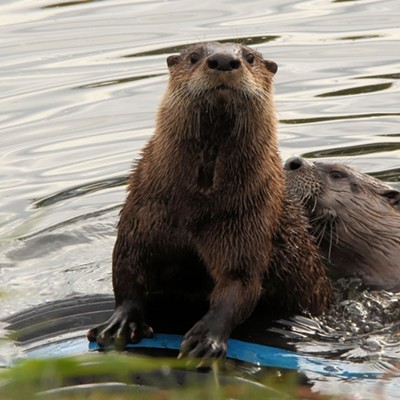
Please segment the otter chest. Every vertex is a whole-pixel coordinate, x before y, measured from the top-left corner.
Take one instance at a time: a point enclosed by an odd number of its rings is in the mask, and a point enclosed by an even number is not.
[[[198,158],[197,175],[197,185],[200,190],[206,191],[213,187],[216,163],[217,158],[220,151],[220,147],[219,143],[206,142],[200,150]]]
[[[197,159],[197,165],[195,166],[196,184],[200,192],[209,191],[222,183],[227,179],[232,179],[226,173],[226,165],[230,164],[230,159],[233,155],[234,151],[232,147],[234,141],[232,137],[232,122],[227,124],[215,123],[213,124],[209,121],[203,125],[204,130],[200,135],[200,139],[197,144],[195,159]]]

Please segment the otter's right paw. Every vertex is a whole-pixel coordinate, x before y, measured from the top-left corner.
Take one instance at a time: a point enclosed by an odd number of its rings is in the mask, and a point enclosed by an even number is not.
[[[135,318],[135,313],[131,306],[122,305],[117,307],[111,317],[106,323],[93,328],[88,331],[87,337],[90,342],[96,342],[101,347],[106,347],[114,344],[117,349],[121,350],[129,343],[137,343],[144,337],[148,338],[153,336],[153,329],[140,318]]]
[[[207,320],[204,316],[203,319],[197,322],[186,334],[181,344],[180,352],[178,358],[186,356],[190,357],[207,359],[212,358],[223,358],[226,356],[227,346],[227,342],[220,334],[216,333],[212,326],[209,325]]]

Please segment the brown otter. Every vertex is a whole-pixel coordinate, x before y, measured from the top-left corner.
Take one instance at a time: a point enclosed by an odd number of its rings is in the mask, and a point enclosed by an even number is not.
[[[122,345],[129,341],[138,342],[143,336],[152,336],[152,328],[145,322],[144,309],[147,296],[160,291],[188,297],[209,298],[208,312],[185,334],[180,354],[198,357],[219,357],[225,354],[227,340],[234,328],[248,318],[261,299],[268,299],[266,310],[281,306],[285,311],[319,313],[326,310],[332,299],[331,287],[308,228],[307,221],[300,206],[286,195],[283,170],[277,148],[277,128],[272,89],[272,78],[278,68],[274,62],[264,60],[259,52],[238,44],[205,43],[191,46],[167,59],[170,75],[169,84],[160,106],[154,135],[146,146],[130,178],[128,198],[121,212],[118,234],[113,254],[113,282],[116,304],[114,314],[106,323],[89,331],[88,338],[104,346],[113,341]]]
[[[289,191],[303,203],[309,214],[311,225],[320,247],[330,266],[330,269],[334,276],[359,276],[365,285],[375,289],[400,290],[400,193],[381,181],[343,164],[315,162],[309,162],[299,157],[294,157],[287,160],[284,167]]]

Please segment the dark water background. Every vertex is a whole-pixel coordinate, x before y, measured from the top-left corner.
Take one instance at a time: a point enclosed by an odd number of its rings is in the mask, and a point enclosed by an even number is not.
[[[119,209],[125,197],[125,179],[135,158],[153,131],[155,111],[167,81],[166,56],[179,50],[183,45],[206,40],[240,40],[252,46],[280,65],[275,81],[277,106],[280,119],[280,147],[283,160],[293,155],[344,162],[396,185],[400,178],[400,60],[400,3],[396,0],[358,0],[186,1],[88,0],[84,1],[15,0],[0,2],[0,289],[2,296],[0,318],[46,302],[65,299],[77,294],[111,293],[110,261]],[[391,337],[390,346],[386,346],[387,336],[372,338],[380,341],[378,355],[360,343],[354,346],[366,352],[357,362],[376,360],[390,364],[378,367],[389,375],[379,386],[389,397],[400,392],[398,379],[392,370],[400,360],[400,343]],[[315,377],[315,387],[325,392],[350,393],[369,398],[377,382],[335,382]],[[329,348],[311,340],[298,346],[300,350],[342,358],[332,341]],[[4,349],[5,358],[16,349]]]

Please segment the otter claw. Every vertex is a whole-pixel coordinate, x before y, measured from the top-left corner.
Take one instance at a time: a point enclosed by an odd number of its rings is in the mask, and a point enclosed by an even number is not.
[[[146,323],[142,319],[139,312],[129,302],[116,308],[112,316],[106,323],[91,329],[87,332],[87,337],[90,342],[97,342],[100,347],[107,347],[114,343],[115,347],[119,350],[122,350],[128,342],[137,343],[144,337],[153,337],[153,329]]]
[[[184,341],[181,346],[181,350],[178,356],[180,358],[187,356],[195,358],[209,359],[210,358],[222,358],[226,356],[226,343],[222,341],[216,339],[208,338],[204,338],[200,341],[194,338],[194,342],[189,339]]]
[[[145,323],[138,327],[137,324],[133,322],[129,324],[130,334],[130,338],[129,342],[132,343],[138,343],[143,338],[149,338],[153,337],[154,333],[152,327]]]
[[[222,358],[226,356],[226,352],[227,346],[226,341],[219,337],[214,335],[211,335],[205,327],[195,325],[185,336],[182,342],[180,351],[178,358],[186,356],[205,359],[212,358]]]
[[[96,342],[97,336],[97,331],[98,331],[97,327],[91,329],[87,332],[86,336],[89,342]]]
[[[87,339],[91,342],[96,342],[101,347],[107,347],[114,344],[117,349],[121,350],[129,343],[136,343],[140,342],[142,338],[149,338],[154,335],[153,330],[147,323],[140,326],[134,322],[128,323],[125,321],[121,321],[120,325],[114,324],[104,325],[90,329],[87,334]]]

